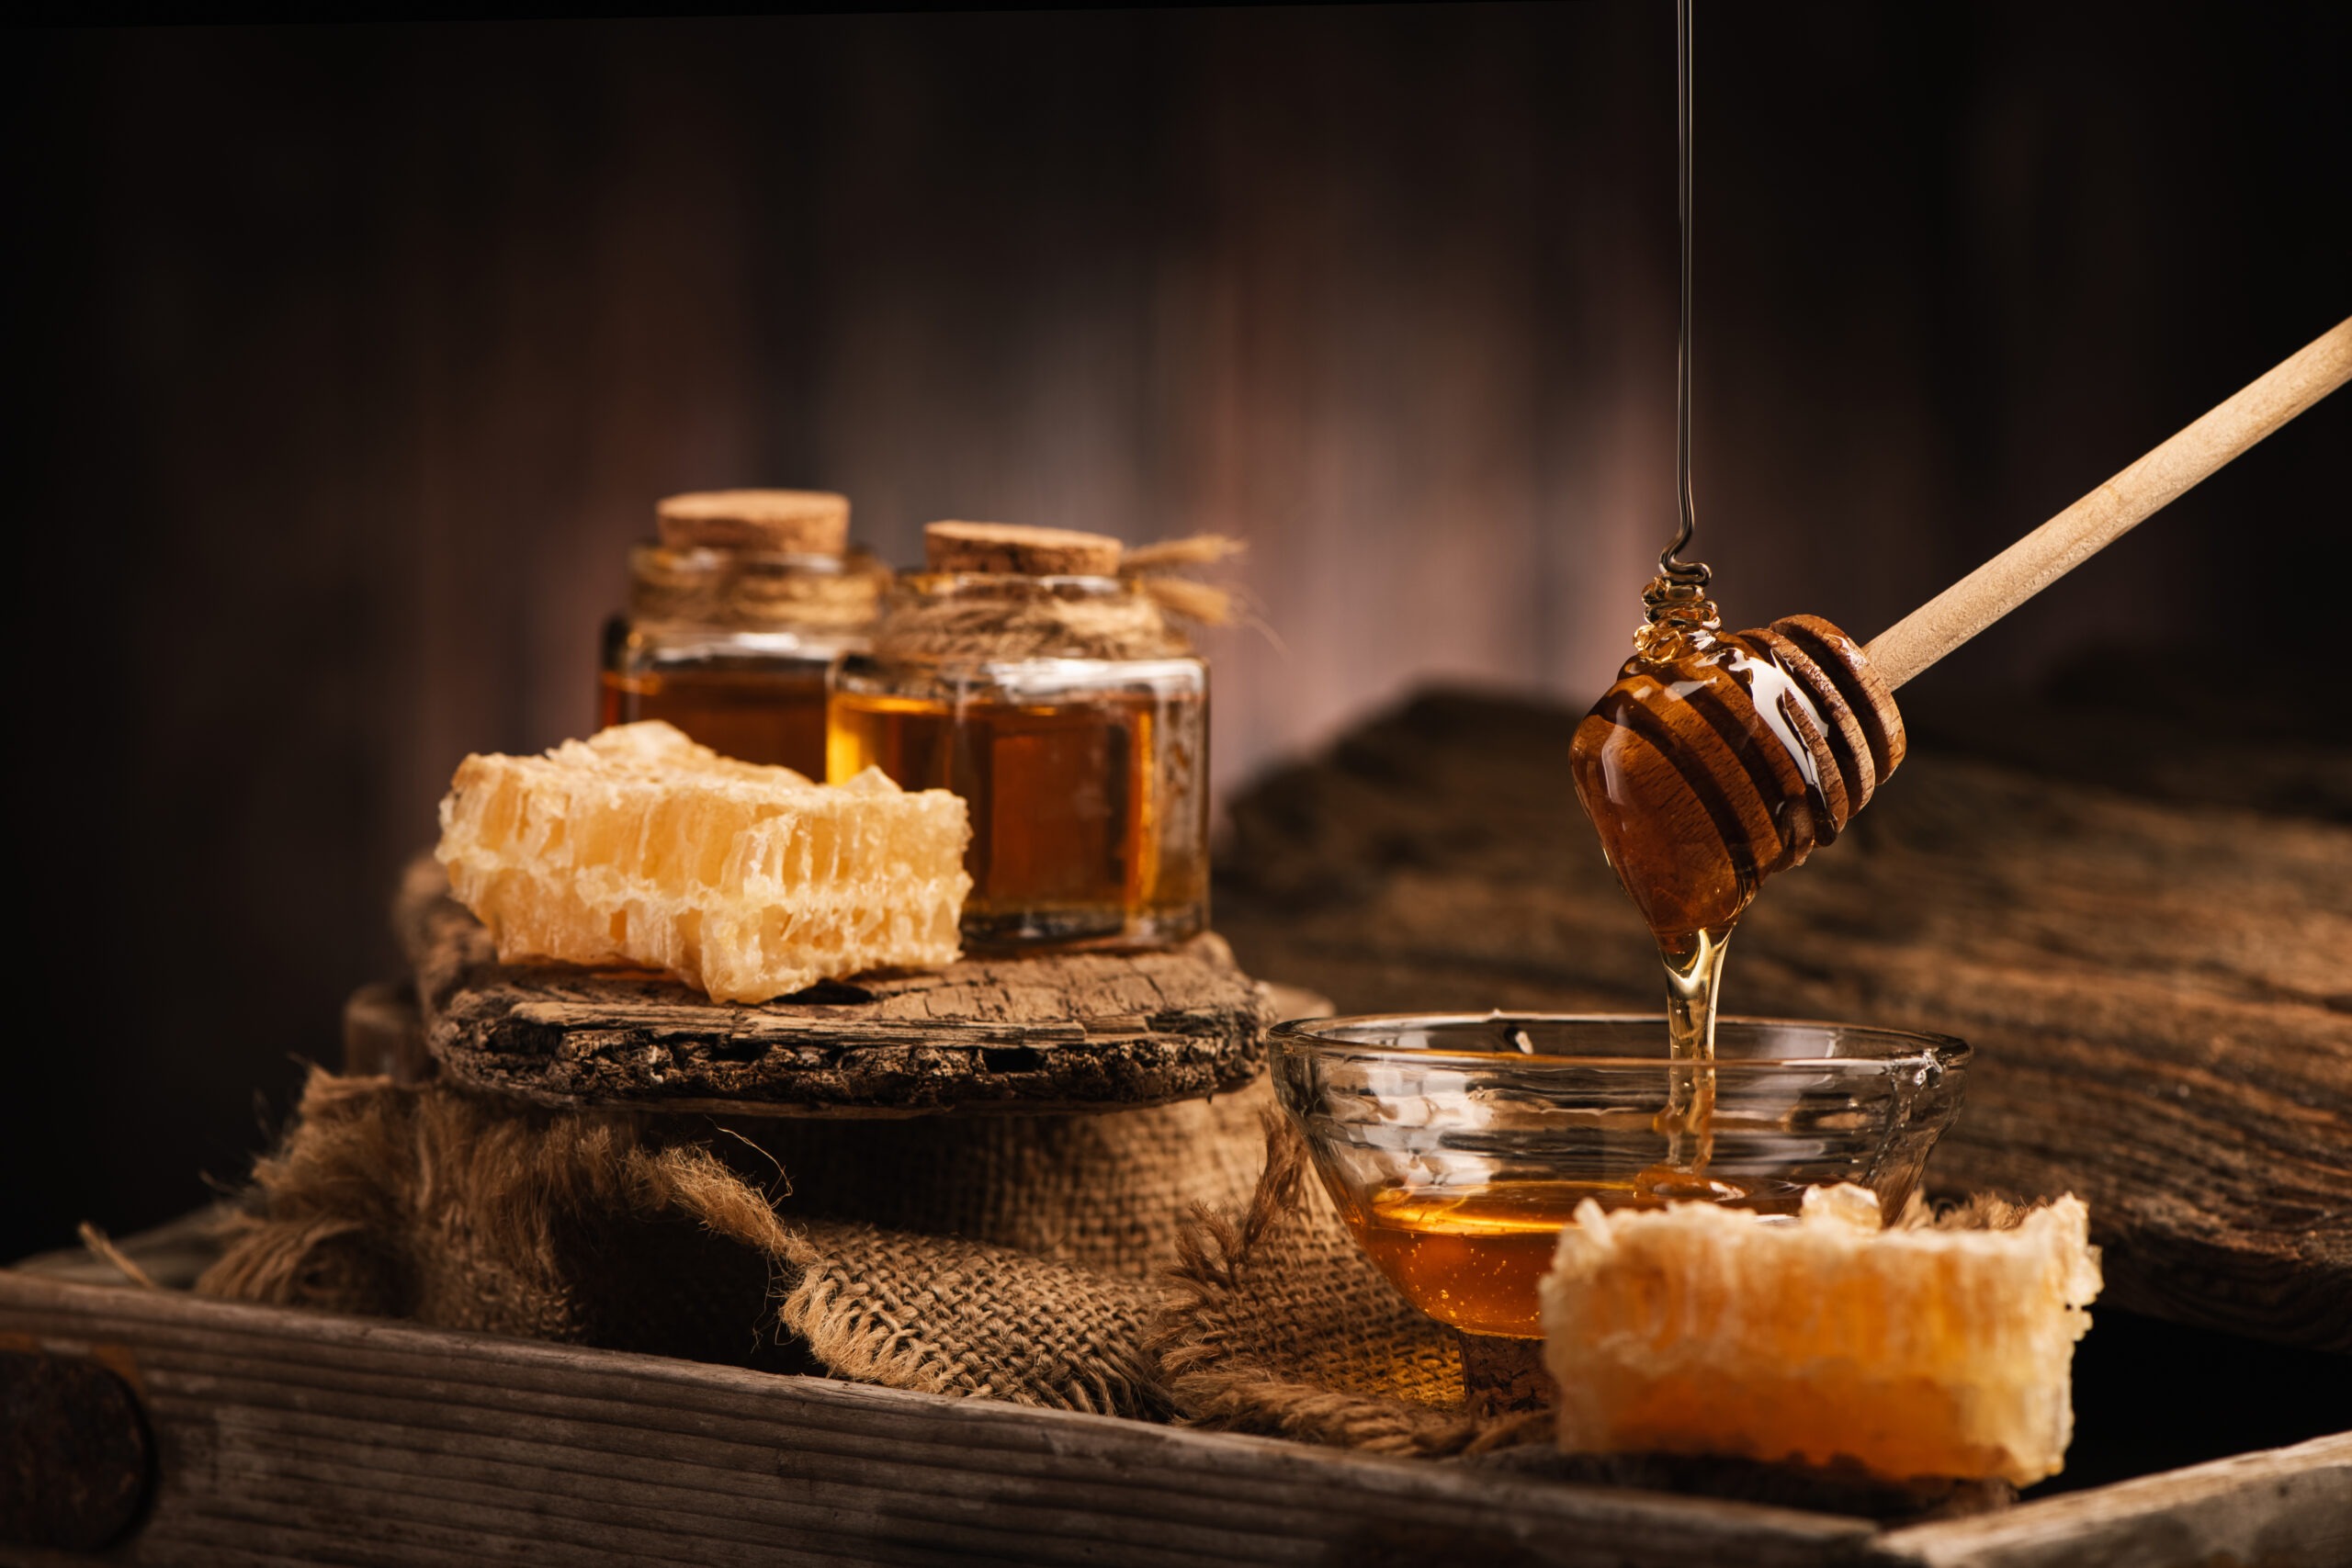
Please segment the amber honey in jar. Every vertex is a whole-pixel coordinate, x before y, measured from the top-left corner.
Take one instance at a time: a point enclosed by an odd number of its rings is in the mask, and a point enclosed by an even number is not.
[[[849,502],[837,493],[779,491],[726,491],[673,495],[657,505],[659,539],[631,549],[629,610],[608,624],[601,671],[601,725],[662,719],[726,756],[786,766],[821,780],[826,767],[825,706],[828,674],[840,656],[865,649],[888,572],[847,544]]]
[[[967,801],[972,829],[963,935],[976,949],[1169,943],[1203,931],[1208,915],[1208,672],[1142,581],[1121,573],[1123,545],[1109,536],[1011,525],[944,523],[926,529],[926,570],[902,576],[891,589],[870,650],[845,658],[834,673],[829,713],[829,773],[839,783],[873,765],[907,788],[946,787]]]

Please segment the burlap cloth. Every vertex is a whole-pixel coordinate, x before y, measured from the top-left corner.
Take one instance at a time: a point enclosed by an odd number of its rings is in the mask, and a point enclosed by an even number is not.
[[[1349,1239],[1263,1082],[1219,1100],[1097,1114],[885,1122],[754,1122],[517,1108],[435,1080],[415,1085],[313,1071],[282,1146],[259,1162],[222,1258],[198,1283],[203,1293],[408,1319],[431,1325],[777,1368],[807,1367],[895,1387],[1189,1422],[1386,1451],[1440,1455],[1472,1448],[1494,1433],[1464,1414],[1461,1359],[1453,1337],[1409,1306]]]
[[[281,1147],[258,1162],[222,1258],[198,1281],[199,1292],[781,1370],[814,1370],[893,1387],[1151,1418],[1171,1413],[1147,1345],[1191,1207],[1242,1205],[1258,1179],[1266,1084],[1218,1100],[1086,1115],[825,1122],[542,1111],[480,1098],[438,1080],[412,1085],[313,1071]]]
[[[1461,1361],[1451,1336],[1411,1308],[1353,1247],[1263,1082],[1219,1100],[1086,1115],[835,1122],[744,1120],[521,1108],[432,1079],[417,1085],[314,1070],[281,1145],[257,1164],[222,1258],[198,1283],[202,1293],[783,1370],[813,1370],[888,1386],[1207,1425],[1398,1452],[1449,1453],[1473,1445],[1481,1433],[1463,1414]]]
[[[1236,1212],[1199,1209],[1180,1240],[1180,1261],[1151,1342],[1170,1402],[1181,1417],[1195,1424],[1386,1452],[1442,1455],[1511,1439],[1522,1423],[1483,1423],[1467,1415],[1459,1340],[1410,1304],[1356,1247],[1311,1169],[1302,1139],[1271,1114],[1263,1121],[1264,1171],[1247,1206]]]

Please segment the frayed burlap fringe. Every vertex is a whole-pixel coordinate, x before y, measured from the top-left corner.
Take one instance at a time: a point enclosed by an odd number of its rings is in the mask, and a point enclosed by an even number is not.
[[[903,1388],[1145,1418],[1169,1413],[1145,1342],[1158,1303],[1148,1274],[1173,1252],[1179,1182],[1214,1193],[1247,1161],[1215,1150],[1219,1122],[1254,1114],[1250,1107],[1168,1107],[1104,1115],[1060,1144],[1022,1151],[1017,1133],[982,1140],[978,1168],[1041,1177],[1023,1210],[1014,1183],[965,1217],[1060,1252],[1052,1258],[972,1237],[922,1235],[792,1211],[790,1166],[705,1119],[527,1110],[476,1098],[442,1082],[412,1087],[314,1071],[282,1147],[260,1163],[222,1258],[198,1283],[201,1293],[416,1320],[425,1324],[788,1370],[797,1367]],[[1087,1191],[1087,1170],[1140,1208],[1164,1201],[1169,1219],[1142,1224],[1057,1204]],[[1120,1117],[1138,1118],[1131,1149],[1114,1132]]]

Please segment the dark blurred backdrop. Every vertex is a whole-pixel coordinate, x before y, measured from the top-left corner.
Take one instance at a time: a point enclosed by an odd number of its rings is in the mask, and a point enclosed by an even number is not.
[[[240,1170],[309,1057],[334,1060],[342,998],[394,965],[382,906],[462,751],[545,746],[589,724],[595,630],[660,493],[741,483],[841,488],[866,540],[903,561],[933,516],[1001,518],[1155,536],[1216,527],[1253,541],[1241,575],[1272,630],[1214,637],[1223,786],[1432,673],[1591,697],[1622,656],[1641,581],[1671,522],[1674,206],[1671,8],[1627,4],[1346,7],[389,28],[186,28],[6,34],[7,328],[19,502],[17,817],[22,1009],[0,1071],[0,1257],[66,1241],[80,1216],[122,1231],[166,1218]],[[1811,609],[1867,636],[2352,310],[2346,21],[2340,6],[1710,4],[1699,14],[1699,540],[1735,625]],[[2033,680],[2092,647],[2142,647],[2153,685],[2198,670],[2342,685],[2325,548],[2342,535],[2349,399],[2273,440],[1915,688]]]

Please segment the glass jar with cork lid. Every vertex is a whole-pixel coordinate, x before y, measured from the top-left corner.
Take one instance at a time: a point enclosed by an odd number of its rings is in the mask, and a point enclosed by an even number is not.
[[[601,725],[661,718],[728,757],[790,767],[818,780],[824,777],[826,681],[837,659],[865,648],[888,572],[847,544],[849,502],[830,492],[741,490],[673,495],[657,503],[658,540],[631,548],[628,611],[607,625],[601,674]]]
[[[847,657],[834,672],[828,728],[831,778],[842,782],[872,764],[906,788],[945,787],[967,801],[973,835],[966,866],[974,880],[962,923],[966,943],[978,949],[1169,944],[1205,929],[1208,907],[1208,670],[1170,619],[1170,603],[1204,620],[1224,602],[1215,590],[1150,575],[1164,566],[1214,558],[1232,547],[1227,541],[1191,541],[1129,553],[1117,538],[1064,530],[949,521],[926,528],[926,569],[894,582],[868,652]]]

